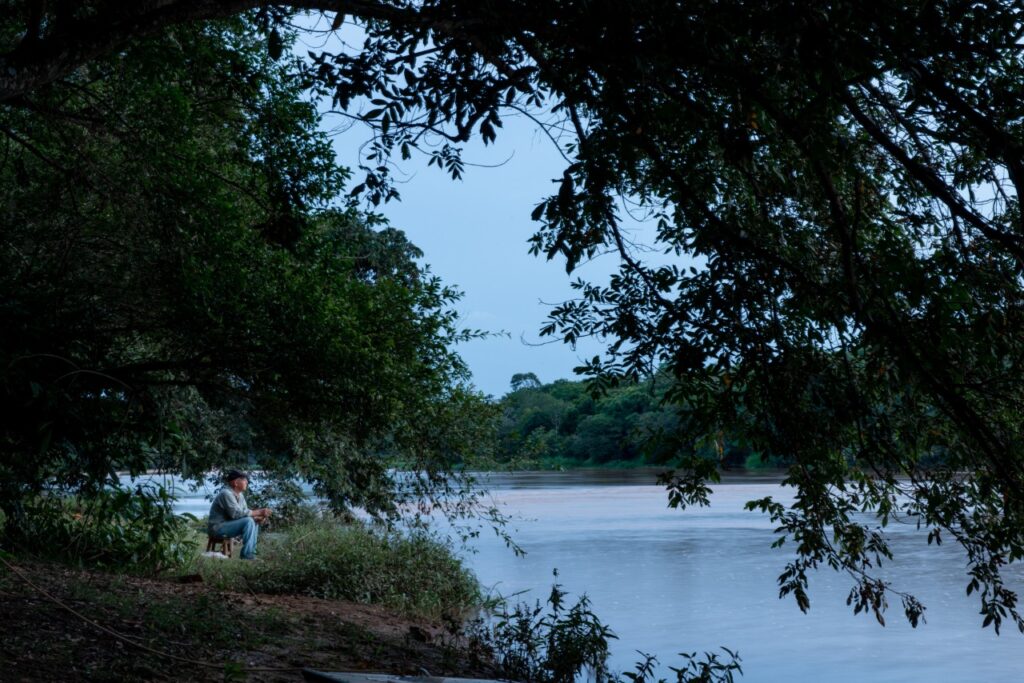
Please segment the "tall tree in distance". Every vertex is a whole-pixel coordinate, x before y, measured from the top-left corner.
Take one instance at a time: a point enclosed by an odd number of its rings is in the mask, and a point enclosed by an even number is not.
[[[918,624],[924,608],[912,595],[880,580],[872,572],[890,553],[883,525],[896,518],[923,525],[934,543],[951,536],[966,552],[969,591],[979,594],[984,624],[998,628],[1008,618],[1024,631],[1016,594],[1002,582],[1001,568],[1024,556],[1024,449],[1022,407],[1024,225],[1019,200],[1024,174],[1021,127],[1024,116],[1023,8],[1019,2],[753,2],[449,0],[323,2],[289,4],[295,10],[328,11],[328,31],[355,20],[366,38],[352,50],[314,51],[307,74],[311,88],[371,125],[373,136],[357,190],[376,203],[394,197],[390,161],[420,151],[456,177],[463,172],[458,146],[474,135],[493,141],[506,111],[542,118],[569,158],[557,192],[537,205],[535,252],[562,260],[570,271],[601,249],[618,251],[623,269],[608,283],[579,283],[580,298],[557,309],[546,331],[572,342],[586,334],[609,339],[608,353],[585,368],[600,385],[665,369],[674,379],[668,395],[685,413],[683,439],[713,442],[725,431],[765,453],[793,459],[786,483],[799,491],[794,505],[755,501],[797,546],[797,556],[780,577],[782,590],[807,609],[807,571],[824,564],[853,577],[850,603],[881,618],[889,597],[898,596],[911,623]],[[256,3],[166,1],[133,5],[14,3],[0,49],[0,98],[11,111],[26,112],[36,98],[142,34],[251,7]],[[656,229],[656,248],[696,264],[647,265],[619,222],[623,199],[641,206]],[[674,504],[704,504],[716,471],[701,458],[666,479]],[[276,52],[289,13],[264,9],[268,48]]]
[[[515,392],[524,389],[531,389],[540,387],[541,383],[534,372],[527,372],[525,373],[515,373],[512,377],[510,383],[511,391]]]

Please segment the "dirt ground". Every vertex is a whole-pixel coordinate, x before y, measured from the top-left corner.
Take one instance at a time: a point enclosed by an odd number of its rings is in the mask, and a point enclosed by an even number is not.
[[[31,581],[83,615],[137,643],[166,654],[210,664],[205,666],[154,654],[106,633],[57,605],[0,565],[0,681],[127,681],[204,680],[301,681],[301,668],[329,671],[362,671],[492,678],[485,647],[453,632],[457,627],[406,619],[375,606],[305,597],[220,592],[202,583],[185,583],[179,578],[151,579],[79,570],[51,564],[16,562]]]

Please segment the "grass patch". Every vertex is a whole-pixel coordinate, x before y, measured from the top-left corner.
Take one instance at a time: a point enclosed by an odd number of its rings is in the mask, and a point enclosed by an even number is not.
[[[153,636],[180,637],[187,635],[190,639],[202,641],[213,647],[224,648],[238,647],[249,648],[260,646],[272,641],[273,635],[288,631],[289,623],[277,609],[243,609],[223,599],[207,594],[201,594],[186,603],[175,599],[164,599],[145,601],[142,606],[145,617],[144,628]]]
[[[202,561],[198,569],[208,583],[224,589],[274,594],[294,594],[322,598],[344,599],[369,604],[379,604],[407,615],[436,618],[444,614],[460,615],[480,604],[481,595],[478,582],[448,545],[426,535],[376,532],[360,524],[346,525],[326,520],[293,526],[286,533],[265,535],[260,539],[257,562],[229,561]]]
[[[140,632],[133,634],[150,643],[158,643],[167,638],[183,638],[200,641],[209,646],[223,648],[237,647],[251,648],[270,642],[272,634],[287,632],[290,621],[277,608],[251,609],[234,603],[233,596],[221,596],[209,593],[187,594],[144,592],[135,590],[119,576],[111,575],[101,584],[75,582],[67,585],[67,595],[73,602],[90,604],[94,618],[98,612],[106,619],[137,624]]]
[[[6,631],[0,642],[0,680],[10,671],[19,680],[103,681],[220,680],[246,666],[284,668],[306,667],[322,670],[375,670],[414,675],[424,669],[439,674],[490,678],[489,662],[447,640],[440,625],[404,619],[383,608],[350,609],[352,605],[303,597],[225,593],[207,584],[78,569],[59,563],[17,560],[16,565],[32,582],[77,611],[133,641],[173,656],[212,663],[209,669],[137,649],[69,613],[24,582],[17,574],[0,569],[0,620]],[[283,680],[280,672],[249,673],[247,680],[258,683]]]
[[[14,573],[0,571],[0,589],[6,597],[0,606],[0,619],[5,625],[5,637],[0,645],[0,661],[6,662],[6,671],[20,672],[19,680],[82,680],[109,681],[164,680],[172,669],[176,680],[195,680],[221,677],[218,668],[201,668],[179,661],[171,661],[132,646],[131,642],[177,656],[233,667],[256,657],[265,648],[309,629],[275,605],[265,606],[236,595],[221,596],[200,585],[184,586],[175,582],[117,575],[105,572],[69,569],[60,564],[19,561],[20,569],[34,583],[77,612],[125,637],[119,640],[52,602]]]

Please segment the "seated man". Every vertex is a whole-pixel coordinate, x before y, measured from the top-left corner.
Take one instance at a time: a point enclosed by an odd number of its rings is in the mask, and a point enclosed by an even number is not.
[[[225,487],[218,492],[214,499],[209,513],[208,532],[210,536],[229,538],[241,537],[243,541],[241,559],[254,559],[258,535],[258,525],[264,522],[271,514],[270,508],[248,510],[243,493],[248,487],[248,474],[235,470],[227,472]]]

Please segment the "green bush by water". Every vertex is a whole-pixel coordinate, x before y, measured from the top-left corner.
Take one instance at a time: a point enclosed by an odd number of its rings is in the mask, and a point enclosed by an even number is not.
[[[135,573],[156,573],[183,569],[194,559],[199,540],[191,528],[194,520],[173,513],[173,499],[166,490],[158,487],[138,487],[134,489],[108,489],[95,492],[87,498],[53,495],[27,497],[19,503],[12,514],[5,514],[6,522],[0,531],[3,546],[24,555],[70,563],[77,566]]]
[[[618,637],[593,611],[585,594],[570,606],[566,599],[568,595],[559,584],[554,584],[545,603],[503,605],[489,624],[480,620],[481,638],[490,646],[500,679],[536,683],[574,683],[582,678],[598,683],[735,683],[735,675],[742,675],[739,654],[723,647],[723,655],[707,651],[700,656],[695,653],[680,653],[681,665],[668,667],[672,674],[670,678],[658,677],[656,669],[659,660],[652,655],[639,652],[642,658],[631,671],[617,673],[610,670],[608,665],[610,641]]]
[[[360,524],[344,525],[331,519],[293,526],[284,534],[266,534],[259,539],[258,562],[226,561],[203,561],[200,569],[207,581],[225,588],[280,594],[300,594],[314,597],[343,599],[386,606],[406,614],[431,617],[447,614],[458,615],[476,607],[482,598],[475,578],[447,544],[421,533],[407,534],[379,532]]]
[[[493,648],[496,663],[502,678],[530,683],[572,683],[583,674],[597,683],[613,683],[614,679],[608,669],[609,641],[618,637],[591,611],[588,598],[584,595],[571,607],[565,603],[566,594],[559,585],[554,585],[545,605],[537,601],[532,607],[525,602],[500,611],[486,638]]]

